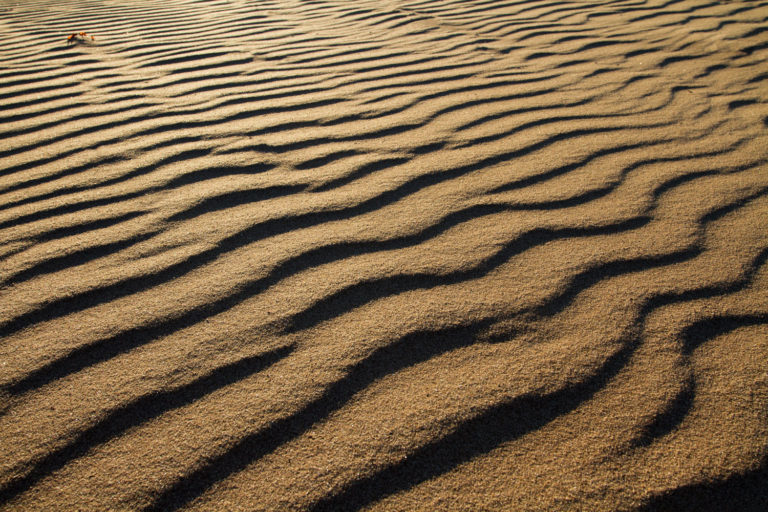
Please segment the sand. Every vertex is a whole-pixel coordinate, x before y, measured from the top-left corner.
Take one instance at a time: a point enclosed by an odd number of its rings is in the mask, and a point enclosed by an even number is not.
[[[646,0],[320,0],[0,1],[0,509],[32,511],[285,511],[768,510],[768,1]]]

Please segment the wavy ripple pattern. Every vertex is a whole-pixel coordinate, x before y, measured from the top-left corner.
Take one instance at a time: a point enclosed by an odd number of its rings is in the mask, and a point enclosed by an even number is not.
[[[328,0],[0,1],[0,510],[329,510],[768,510],[768,15],[768,1],[607,0],[564,2],[541,0]],[[67,43],[66,36],[82,30],[95,36]]]

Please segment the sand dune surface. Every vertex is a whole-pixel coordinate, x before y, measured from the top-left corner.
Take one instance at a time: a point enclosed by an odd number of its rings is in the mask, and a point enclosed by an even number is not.
[[[319,511],[768,510],[768,1],[758,0],[28,0],[0,0],[0,510],[27,511]]]

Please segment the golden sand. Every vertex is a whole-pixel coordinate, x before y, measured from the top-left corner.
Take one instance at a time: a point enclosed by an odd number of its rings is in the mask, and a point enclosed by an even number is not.
[[[281,511],[768,510],[768,2],[687,0],[307,0],[0,1],[0,509],[32,511],[174,510]]]

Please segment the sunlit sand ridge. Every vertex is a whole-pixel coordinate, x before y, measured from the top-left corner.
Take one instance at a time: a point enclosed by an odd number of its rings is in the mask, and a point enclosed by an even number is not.
[[[15,1],[0,0],[0,510],[117,510],[328,510],[768,510],[768,1],[642,0],[569,1],[533,0]]]

